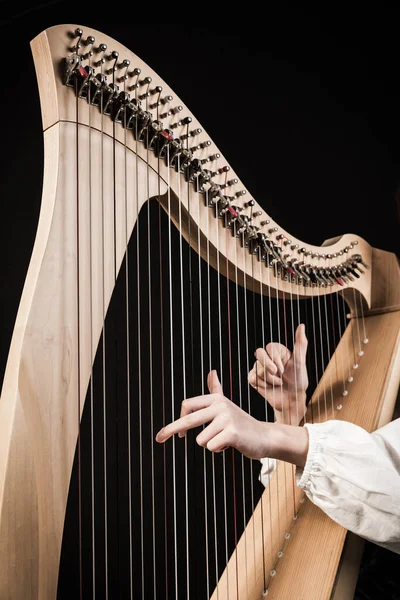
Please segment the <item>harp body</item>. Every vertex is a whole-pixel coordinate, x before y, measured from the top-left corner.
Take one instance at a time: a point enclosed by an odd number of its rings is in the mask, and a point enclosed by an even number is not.
[[[131,133],[77,97],[62,79],[62,64],[75,42],[68,34],[77,30],[75,25],[61,25],[43,32],[32,43],[42,108],[45,156],[42,204],[37,234],[13,335],[0,402],[0,598],[52,600],[56,598],[61,545],[71,472],[79,430],[79,424],[105,316],[131,233],[141,209],[150,198],[156,198],[177,225],[179,210],[190,215],[191,234],[185,225],[182,232],[193,248],[232,279],[235,271],[241,284],[246,276],[247,286],[278,296],[293,289],[291,280],[271,276],[269,280],[252,271],[250,252],[237,252],[239,238],[226,235],[194,184],[186,184],[182,173],[171,169]],[[345,262],[348,252],[356,251],[371,268],[361,277],[343,288],[342,292],[351,308],[353,317],[312,398],[316,405],[326,381],[333,382],[334,406],[343,403],[343,409],[334,417],[354,422],[370,431],[390,421],[399,382],[400,285],[397,259],[394,255],[371,247],[364,239],[350,233],[328,242],[322,248],[303,244],[269,218],[268,226],[261,225],[266,213],[256,204],[261,213],[252,224],[298,244],[312,254],[328,254],[330,267]],[[273,478],[262,498],[264,515],[279,516],[280,528],[265,536],[268,552],[265,560],[260,535],[261,504],[257,507],[219,583],[218,599],[237,596],[234,582],[238,580],[238,598],[251,600],[263,597],[263,570],[277,570],[269,585],[269,597],[285,599],[293,597],[321,600],[331,595],[346,532],[308,501],[300,505],[300,490],[296,490],[295,504],[300,507],[295,523],[292,509],[277,501],[276,487],[292,476],[292,467],[281,462],[277,470],[282,475]],[[368,326],[369,347],[359,366],[348,399],[344,403],[335,361],[349,360],[361,304]],[[162,95],[175,97],[169,109],[180,105],[184,116],[191,113],[165,82],[134,54],[102,33],[85,30],[84,35],[95,35],[96,42],[102,42],[124,59],[163,88]],[[202,130],[192,138],[197,146],[210,140],[194,117],[189,131]],[[301,287],[300,296],[330,293],[331,287]],[[213,141],[195,154],[201,159],[219,152]],[[178,122],[180,115],[171,113],[162,119],[165,129]],[[238,179],[233,191],[247,190],[232,169],[228,179]],[[290,532],[282,558],[276,559],[286,532]],[[188,130],[183,124],[173,130],[178,137]],[[226,182],[226,172],[215,175],[216,183]],[[115,78],[132,70],[117,66]],[[333,418],[322,410],[320,421]],[[244,562],[249,552],[254,554],[245,568]],[[109,59],[104,68],[111,68],[115,61]],[[115,206],[109,203],[101,201],[113,197]],[[91,280],[91,293],[84,283]],[[135,171],[136,179],[125,176]]]

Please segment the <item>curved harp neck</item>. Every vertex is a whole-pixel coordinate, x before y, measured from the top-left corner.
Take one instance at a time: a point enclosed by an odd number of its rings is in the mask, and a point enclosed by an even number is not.
[[[282,297],[295,291],[301,298],[341,291],[352,301],[348,289],[355,289],[363,299],[364,309],[371,307],[371,272],[372,248],[361,238],[349,233],[322,247],[305,243],[291,235],[276,223],[254,199],[201,125],[171,88],[142,60],[125,47],[98,31],[82,29],[74,25],[60,25],[46,30],[31,42],[38,78],[44,130],[62,120],[99,130],[144,160],[148,169],[159,177],[160,187],[159,200],[176,224],[179,203],[184,214],[190,213],[191,230],[182,225],[182,234],[205,257],[204,239],[208,241],[207,249],[211,263],[219,262],[220,271],[242,284],[246,277],[246,286],[270,295]],[[262,264],[262,268],[254,268],[253,256]],[[98,97],[100,89],[105,105],[99,106]]]

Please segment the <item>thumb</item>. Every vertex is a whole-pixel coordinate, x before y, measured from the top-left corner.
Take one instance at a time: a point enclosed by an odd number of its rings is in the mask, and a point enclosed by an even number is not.
[[[296,330],[295,336],[295,340],[294,349],[298,356],[305,360],[305,355],[307,350],[308,342],[305,332],[305,324],[299,324]]]
[[[214,394],[219,393],[223,394],[222,386],[219,380],[216,370],[212,370],[208,375],[207,382],[208,388],[210,393]]]

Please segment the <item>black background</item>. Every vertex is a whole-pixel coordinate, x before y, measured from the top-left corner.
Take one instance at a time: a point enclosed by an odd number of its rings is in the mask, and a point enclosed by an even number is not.
[[[0,232],[2,324],[0,350],[0,365],[2,378],[19,300],[34,240],[40,206],[43,165],[43,148],[40,109],[35,75],[29,41],[48,26],[69,22],[98,29],[124,44],[152,67],[176,92],[195,115],[262,207],[289,232],[308,243],[321,244],[325,239],[349,232],[361,235],[373,246],[399,253],[399,220],[396,191],[400,183],[399,106],[399,44],[395,13],[329,14],[323,17],[304,11],[262,15],[250,8],[247,23],[239,13],[233,13],[230,23],[214,17],[210,9],[203,6],[165,6],[165,10],[184,13],[187,21],[180,24],[159,24],[150,16],[146,23],[120,24],[100,23],[91,19],[102,15],[99,8],[86,9],[66,2],[54,2],[32,7],[23,2],[1,3],[2,81],[0,95],[1,123]],[[110,5],[108,18],[118,17],[125,21],[127,7]]]
[[[1,39],[3,51],[0,105],[2,118],[1,133],[1,281],[2,322],[0,364],[3,375],[12,330],[35,235],[41,197],[43,150],[40,109],[36,80],[29,41],[46,27],[66,22],[94,27],[126,45],[163,77],[193,112],[259,203],[287,231],[308,243],[321,244],[325,239],[345,233],[357,233],[374,246],[399,253],[399,220],[395,197],[400,180],[399,107],[399,55],[395,13],[317,16],[310,12],[292,11],[288,14],[259,16],[256,12],[248,24],[237,16],[231,23],[206,18],[191,19],[182,24],[159,24],[150,19],[146,23],[116,24],[92,22],[95,11],[71,9],[71,3],[54,2],[32,8],[25,2],[2,3]]]

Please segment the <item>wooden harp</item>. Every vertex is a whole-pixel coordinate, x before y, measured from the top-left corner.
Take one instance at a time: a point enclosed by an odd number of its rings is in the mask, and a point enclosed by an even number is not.
[[[37,234],[9,353],[0,404],[0,598],[54,600],[57,595],[65,518],[74,460],[79,457],[81,420],[92,377],[95,355],[104,336],[104,323],[119,273],[127,269],[126,250],[139,214],[150,198],[155,198],[190,246],[214,270],[247,290],[279,300],[292,297],[322,301],[335,292],[349,306],[348,324],[315,389],[307,415],[314,408],[315,420],[344,419],[371,430],[390,421],[399,382],[400,292],[398,262],[393,254],[373,248],[365,240],[353,234],[327,241],[323,247],[309,246],[284,230],[255,202],[205,131],[174,91],[136,55],[105,34],[69,24],[47,29],[32,41],[43,117],[45,160],[42,205]],[[281,462],[232,551],[208,595],[214,599],[304,598],[320,600],[331,597],[346,532],[292,488],[289,503],[284,490],[293,479],[293,467]],[[136,581],[130,580],[128,598],[189,597],[188,586],[166,593],[164,582],[146,592],[140,566]],[[80,597],[109,598],[106,575],[106,591],[91,586],[90,595],[84,594],[84,582],[80,581]],[[341,366],[350,364],[351,374],[348,378]],[[165,250],[173,271],[171,251]]]

